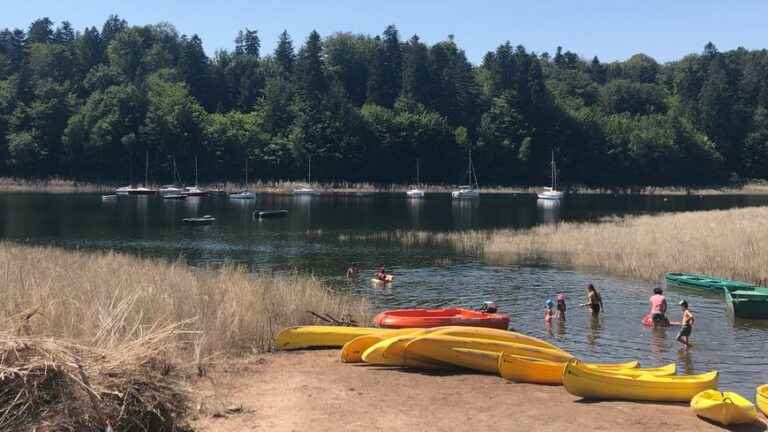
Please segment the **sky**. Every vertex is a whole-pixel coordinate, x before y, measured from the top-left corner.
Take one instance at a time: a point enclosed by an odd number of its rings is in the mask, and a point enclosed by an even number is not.
[[[56,23],[67,20],[79,31],[89,25],[99,28],[110,14],[117,14],[134,26],[168,21],[182,34],[197,34],[202,38],[206,52],[211,56],[217,49],[232,49],[237,31],[244,28],[257,29],[261,38],[263,54],[272,52],[278,36],[285,28],[291,35],[297,48],[313,29],[325,36],[340,31],[377,35],[388,25],[395,24],[404,40],[417,33],[424,42],[431,44],[444,40],[451,34],[473,63],[480,63],[485,53],[508,40],[514,45],[523,44],[529,51],[554,53],[558,45],[589,60],[596,55],[604,62],[624,60],[637,53],[646,53],[661,62],[673,61],[693,52],[700,52],[709,40],[721,51],[737,48],[760,49],[768,47],[768,0],[644,0],[529,0],[525,1],[457,0],[226,0],[31,0],[16,2],[9,8],[10,0],[0,0],[0,28],[26,28],[35,19],[47,16]]]

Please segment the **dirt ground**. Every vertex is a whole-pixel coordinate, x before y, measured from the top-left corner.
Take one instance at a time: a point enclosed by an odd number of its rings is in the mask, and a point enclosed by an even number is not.
[[[724,429],[697,418],[686,404],[655,404],[620,402],[585,402],[567,393],[564,388],[514,383],[495,376],[472,374],[434,374],[396,369],[339,363],[337,349],[269,354],[214,370],[194,384],[198,399],[193,427],[199,432],[282,431],[475,431],[482,428],[504,431],[643,431],[720,431]],[[762,422],[756,425],[734,429],[740,431],[765,431],[767,426]]]

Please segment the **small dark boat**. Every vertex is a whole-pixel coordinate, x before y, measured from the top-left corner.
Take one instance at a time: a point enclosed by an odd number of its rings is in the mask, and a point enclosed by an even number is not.
[[[213,223],[216,219],[210,215],[206,215],[202,217],[182,218],[182,222],[186,224],[197,225],[209,225]]]
[[[728,307],[732,312],[735,317],[747,319],[768,319],[768,288],[760,287],[755,287],[751,289],[729,291],[731,290],[724,290]]]
[[[162,195],[163,200],[164,199],[170,199],[168,200],[174,199],[172,200],[186,199],[187,197],[187,195],[183,194],[166,194]]]
[[[253,212],[253,216],[260,219],[265,218],[277,218],[284,217],[288,215],[288,210],[258,210]]]

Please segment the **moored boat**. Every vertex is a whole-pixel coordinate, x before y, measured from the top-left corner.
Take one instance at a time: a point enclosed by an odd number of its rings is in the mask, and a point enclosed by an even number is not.
[[[255,199],[255,193],[251,192],[247,190],[243,190],[237,193],[232,193],[227,196],[231,199]]]
[[[563,371],[563,383],[567,391],[573,395],[588,399],[673,402],[689,402],[694,396],[702,391],[716,388],[718,379],[718,372],[714,371],[697,375],[656,377],[648,375],[632,376],[608,373],[590,368],[575,360],[570,360]]]
[[[254,211],[253,215],[259,219],[268,218],[277,218],[284,217],[288,215],[288,210],[260,210]]]
[[[446,326],[471,326],[507,329],[509,325],[509,317],[504,314],[482,312],[459,308],[444,308],[440,309],[406,309],[385,311],[377,315],[373,320],[376,325],[387,328],[424,328]]]
[[[453,199],[468,200],[478,199],[480,194],[479,191],[479,185],[476,173],[473,166],[472,160],[471,147],[468,150],[468,167],[466,175],[467,179],[467,184],[463,185],[452,191],[451,195]]]
[[[554,156],[554,148],[552,149],[551,172],[551,187],[545,187],[542,192],[538,193],[536,197],[540,200],[551,201],[558,201],[562,200],[564,196],[564,192],[557,190],[557,170],[555,161]]]
[[[759,287],[755,287],[751,289],[735,290],[724,290],[727,305],[729,309],[735,317],[747,319],[768,319],[768,288]]]
[[[209,194],[208,191],[202,189],[197,186],[194,186],[190,187],[185,187],[183,192],[182,193],[187,196],[206,196]]]
[[[116,194],[112,194],[110,195],[102,195],[102,200],[113,200],[118,198],[118,195]]]
[[[209,225],[215,222],[217,220],[210,215],[205,215],[201,217],[182,218],[182,222],[186,224],[199,225]]]
[[[406,196],[409,198],[423,198],[425,194],[423,190],[419,189],[420,181],[420,175],[419,158],[416,161],[416,185],[407,191],[406,192]]]
[[[671,285],[683,288],[695,288],[721,292],[722,289],[735,290],[741,290],[754,288],[754,285],[750,283],[725,279],[704,275],[690,273],[671,272],[664,275],[668,286]]]
[[[745,398],[736,393],[726,391],[722,392],[715,390],[705,390],[694,396],[690,403],[691,408],[699,416],[710,420],[725,426],[739,424],[754,423],[757,419],[757,411],[754,405]]]
[[[115,190],[115,194],[120,195],[129,195],[131,190],[135,189],[132,187],[134,186],[124,186],[116,189]]]
[[[757,407],[768,417],[768,384],[760,386],[756,389],[756,399]]]
[[[130,195],[152,195],[156,193],[156,191],[142,186],[138,186],[140,187],[133,188],[128,191],[129,196]]]
[[[162,185],[158,190],[158,191],[161,195],[172,194],[180,194],[184,191],[183,190],[182,188],[175,185]]]

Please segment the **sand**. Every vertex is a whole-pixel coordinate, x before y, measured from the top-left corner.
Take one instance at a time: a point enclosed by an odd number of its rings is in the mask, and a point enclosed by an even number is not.
[[[569,394],[560,386],[555,387],[513,383],[495,376],[468,373],[439,374],[339,363],[337,349],[266,354],[238,363],[215,368],[194,384],[199,399],[193,426],[197,432],[282,431],[474,431],[483,428],[510,431],[720,431],[724,429],[697,418],[686,404],[660,404],[621,402],[585,402]],[[731,430],[762,431],[767,427],[762,423]]]

